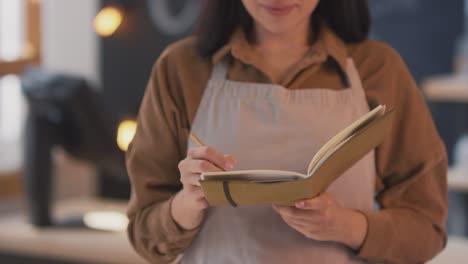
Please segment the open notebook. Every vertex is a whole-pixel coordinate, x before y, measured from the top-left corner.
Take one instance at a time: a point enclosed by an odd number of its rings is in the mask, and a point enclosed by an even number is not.
[[[212,206],[223,205],[248,205],[273,203],[277,204],[292,205],[296,200],[314,197],[325,190],[330,184],[357,161],[382,142],[391,122],[393,111],[386,112],[385,105],[380,105],[341,131],[324,144],[314,156],[309,164],[307,172],[303,173],[290,171],[270,170],[245,170],[222,172],[203,173],[200,181],[207,200]]]

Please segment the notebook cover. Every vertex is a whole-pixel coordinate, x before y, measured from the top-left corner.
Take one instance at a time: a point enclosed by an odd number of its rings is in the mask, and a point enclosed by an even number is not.
[[[243,181],[200,180],[200,182],[206,198],[210,206],[239,205],[274,204],[285,205],[294,205],[296,200],[312,198],[325,191],[332,182],[373,149],[383,142],[386,134],[390,129],[393,117],[394,110],[390,110],[354,135],[351,139],[329,157],[315,173],[311,178],[291,181],[267,183],[258,183]]]

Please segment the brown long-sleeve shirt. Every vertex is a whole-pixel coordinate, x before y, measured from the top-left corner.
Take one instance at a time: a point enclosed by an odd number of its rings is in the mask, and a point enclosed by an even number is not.
[[[346,84],[342,78],[347,57],[351,57],[357,66],[369,105],[384,104],[396,110],[396,117],[392,128],[383,144],[376,149],[376,165],[378,177],[376,187],[381,210],[364,212],[368,222],[367,235],[358,255],[371,262],[406,263],[420,263],[430,259],[444,247],[447,237],[445,227],[447,208],[447,186],[446,182],[447,160],[444,146],[436,130],[425,102],[407,68],[397,52],[383,43],[369,40],[354,44],[344,44],[329,28],[324,28],[307,54],[283,79],[280,84],[290,89],[314,88],[344,89]],[[129,220],[128,233],[132,244],[140,254],[153,263],[166,263],[172,260],[186,248],[197,234],[197,230],[184,230],[175,223],[170,214],[171,197],[182,188],[177,164],[186,156],[187,136],[214,64],[228,56],[231,60],[228,78],[237,81],[270,83],[271,79],[262,69],[261,58],[246,40],[242,32],[238,31],[225,46],[211,58],[202,58],[195,49],[195,42],[193,37],[182,40],[169,46],[154,65],[138,118],[138,129],[127,154],[127,165],[132,185],[132,194],[128,212]]]

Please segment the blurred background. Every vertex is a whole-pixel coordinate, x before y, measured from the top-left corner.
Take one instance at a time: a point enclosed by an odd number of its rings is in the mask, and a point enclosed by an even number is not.
[[[0,0],[0,263],[144,263],[133,251],[124,232],[127,220],[124,214],[129,195],[129,184],[124,165],[124,154],[135,130],[135,119],[153,63],[167,45],[190,34],[199,10],[200,1],[185,0]],[[400,52],[426,97],[438,129],[446,145],[450,160],[449,181],[449,218],[447,222],[450,238],[447,249],[430,263],[468,263],[468,26],[468,4],[463,0],[370,0],[373,19],[371,38],[387,42]]]

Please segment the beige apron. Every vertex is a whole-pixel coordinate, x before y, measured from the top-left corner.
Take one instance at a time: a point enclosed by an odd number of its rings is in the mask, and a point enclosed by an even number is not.
[[[315,89],[289,90],[279,85],[237,82],[226,80],[227,70],[226,64],[222,63],[216,65],[206,89],[192,126],[192,131],[206,143],[222,152],[235,155],[239,161],[236,169],[267,169],[288,170],[306,173],[308,164],[313,156],[327,140],[358,118],[369,111],[369,109],[358,73],[352,60],[348,59],[346,75],[349,79],[350,87],[343,90]],[[223,207],[209,208],[200,232],[182,258],[182,263],[212,264],[225,263],[317,263],[321,264],[352,263],[361,263],[346,246],[332,242],[321,242],[309,239],[286,224],[269,204],[259,206]],[[372,210],[374,202],[375,164],[374,152],[371,152],[341,176],[328,190],[342,206],[364,210]],[[194,144],[189,143],[189,149]]]

